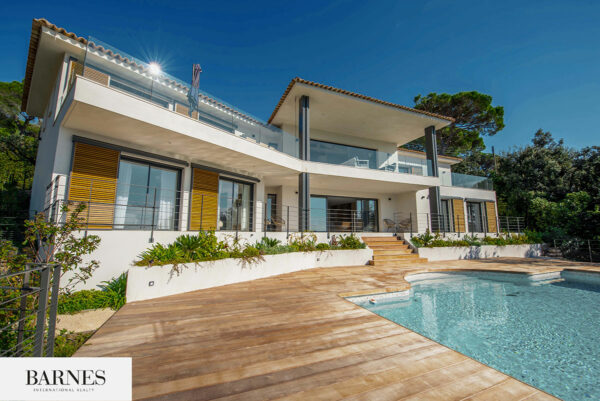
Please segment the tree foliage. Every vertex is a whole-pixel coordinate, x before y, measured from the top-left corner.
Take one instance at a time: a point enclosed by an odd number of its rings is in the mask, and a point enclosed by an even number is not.
[[[14,81],[12,82],[0,82],[0,202],[2,210],[22,210],[28,208],[28,195],[25,191],[29,190],[32,183],[40,129],[38,120],[20,111],[23,86],[21,82]]]
[[[439,153],[454,156],[465,155],[482,151],[485,147],[483,137],[495,135],[504,128],[504,110],[502,106],[493,106],[491,96],[474,91],[453,94],[441,93],[443,94],[431,93],[425,96],[417,95],[414,100],[416,109],[430,112],[454,118],[455,122],[449,126],[438,130],[437,135]],[[423,139],[419,139],[416,144],[423,144]]]
[[[529,227],[547,233],[547,238],[568,237],[593,238],[600,235],[600,148],[596,146],[585,148],[579,151],[566,147],[562,140],[555,140],[549,132],[538,130],[535,134],[531,145],[504,153],[498,160],[498,169],[492,175],[499,202],[506,209],[501,212],[511,215],[525,216]]]

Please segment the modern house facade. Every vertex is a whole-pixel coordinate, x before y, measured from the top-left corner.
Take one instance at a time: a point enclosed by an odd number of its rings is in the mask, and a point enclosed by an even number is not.
[[[60,204],[84,202],[88,206],[84,212],[87,230],[101,235],[108,259],[138,254],[152,242],[171,241],[181,233],[205,230],[257,240],[264,235],[284,238],[294,232],[314,231],[324,239],[336,233],[414,233],[429,230],[447,233],[496,233],[499,229],[495,193],[487,179],[451,173],[451,166],[461,160],[436,154],[436,131],[452,123],[452,119],[298,78],[291,80],[267,123],[201,91],[197,109],[192,112],[188,98],[189,85],[94,38],[82,38],[42,19],[33,21],[22,110],[43,120],[32,194],[31,212],[45,211],[51,219],[61,219]],[[401,146],[425,136],[426,153],[405,149]]]

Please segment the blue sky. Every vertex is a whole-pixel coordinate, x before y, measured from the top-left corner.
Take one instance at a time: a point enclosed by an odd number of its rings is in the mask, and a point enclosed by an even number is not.
[[[420,1],[302,1],[181,2],[167,1],[53,2],[4,2],[0,7],[0,50],[3,55],[0,80],[21,80],[24,75],[32,17],[42,17],[81,36],[94,36],[143,60],[158,60],[166,72],[188,81],[194,61],[202,64],[201,88],[256,116],[267,119],[290,80],[296,76],[410,106],[416,94],[476,90],[493,96],[495,105],[504,105],[506,128],[494,137],[486,139],[486,144],[500,150],[528,143],[538,128],[548,130],[572,147],[600,145],[600,134],[595,122],[600,113],[600,25],[600,2],[596,1]]]

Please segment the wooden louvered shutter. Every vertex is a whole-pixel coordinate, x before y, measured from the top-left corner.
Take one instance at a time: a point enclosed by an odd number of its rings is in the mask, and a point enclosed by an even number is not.
[[[88,66],[85,66],[85,67],[83,71],[83,76],[91,80],[104,85],[108,86],[110,81],[110,75],[106,74]]]
[[[453,210],[454,222],[454,227],[456,232],[465,232],[465,220],[464,203],[462,199],[452,199]]]
[[[83,64],[77,61],[73,60],[71,62],[70,60],[69,73],[69,81],[68,85],[69,89],[70,89],[77,75],[82,75],[83,73]]]
[[[190,230],[194,231],[201,230],[205,231],[208,230],[212,231],[217,229],[218,194],[219,182],[219,177],[218,173],[202,170],[197,168],[193,168],[191,199],[190,210]]]
[[[490,232],[498,232],[496,211],[495,202],[485,202],[487,221],[487,225],[489,233]]]
[[[88,207],[81,216],[87,220],[89,216],[88,227],[94,229],[111,229],[113,225],[120,153],[115,150],[77,142],[74,147],[73,161],[68,199],[76,204],[83,201]]]

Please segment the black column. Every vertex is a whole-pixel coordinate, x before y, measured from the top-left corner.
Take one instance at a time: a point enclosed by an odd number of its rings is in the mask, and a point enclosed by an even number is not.
[[[310,160],[310,130],[309,107],[309,96],[301,96],[299,104],[298,117],[299,157],[302,160]],[[309,229],[310,221],[310,217],[309,213],[310,207],[310,181],[308,172],[299,174],[298,197],[298,219],[299,225],[298,230],[305,231]]]
[[[426,151],[426,157],[428,164],[427,168],[428,176],[438,177],[439,175],[437,155],[437,149],[436,132],[434,126],[430,126],[425,129]],[[429,200],[431,219],[431,225],[432,231],[439,231],[441,222],[442,222],[440,215],[441,211],[441,207],[440,190],[439,186],[429,188]]]
[[[302,173],[299,175],[298,196],[298,209],[299,231],[305,231],[309,230],[310,224],[310,185],[309,180],[310,178],[308,173]]]
[[[436,132],[434,126],[430,126],[425,129],[426,151],[426,156],[428,163],[427,169],[428,173],[428,176],[439,176],[438,168],[437,151]]]

